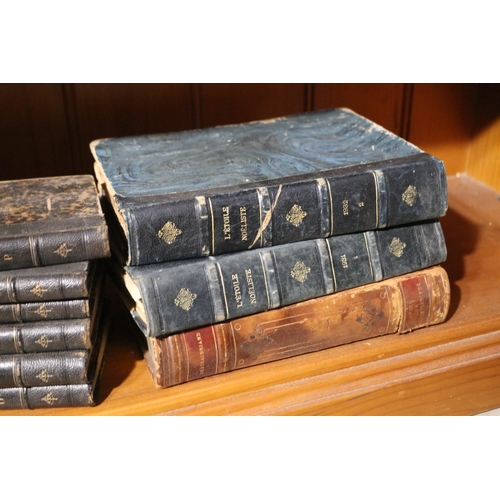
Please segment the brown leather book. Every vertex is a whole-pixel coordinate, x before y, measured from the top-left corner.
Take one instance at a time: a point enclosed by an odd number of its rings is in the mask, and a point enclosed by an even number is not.
[[[387,334],[403,333],[445,321],[450,306],[450,286],[446,271],[440,265],[386,280],[257,314],[176,334],[154,338],[142,336],[147,343],[145,357],[158,387],[166,387],[209,376]]]

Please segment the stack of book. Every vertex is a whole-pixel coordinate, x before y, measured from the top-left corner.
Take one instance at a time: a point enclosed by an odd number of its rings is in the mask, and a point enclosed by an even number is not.
[[[81,406],[91,406],[95,404],[96,391],[102,367],[109,322],[101,298],[104,276],[102,260],[110,256],[107,225],[99,202],[94,178],[88,175],[0,181],[0,195],[2,202],[0,213],[0,409]]]
[[[98,140],[91,142],[96,177],[111,216],[109,224],[116,235],[110,239],[116,260],[116,282],[127,306],[140,329],[146,357],[157,386],[166,387],[204,377],[385,334],[406,332],[445,321],[449,306],[449,281],[441,264],[446,258],[446,247],[439,220],[447,210],[446,173],[442,162],[369,120],[347,109],[334,109],[255,122],[174,133]]]

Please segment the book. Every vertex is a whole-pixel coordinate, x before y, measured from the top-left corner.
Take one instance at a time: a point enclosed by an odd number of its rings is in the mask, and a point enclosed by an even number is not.
[[[47,301],[75,299],[88,297],[94,281],[101,272],[101,261],[83,261],[43,267],[37,267],[0,271],[0,304]]]
[[[11,323],[18,323],[67,319],[81,319],[90,317],[91,313],[91,305],[89,299],[72,299],[74,300],[56,301],[19,303],[15,304],[0,304],[0,324]]]
[[[99,265],[96,269],[96,273],[92,275],[92,280],[89,282],[90,288],[85,290],[84,297],[80,298],[64,300],[53,300],[30,302],[4,303],[0,303],[0,324],[20,323],[47,322],[58,320],[71,320],[91,318],[94,310],[99,304],[105,275],[103,267]],[[57,280],[61,285],[67,281],[71,280],[71,276],[67,276],[67,279]],[[65,292],[61,290],[60,294],[63,295]],[[25,282],[29,282],[28,278]]]
[[[0,355],[0,387],[4,388],[13,387],[28,387],[52,385],[84,384],[89,383],[88,376],[88,369],[91,356],[91,350],[79,350],[75,351],[66,351],[20,354],[6,354]]]
[[[92,349],[99,328],[94,328],[102,313],[102,301],[98,300],[90,309],[90,317],[79,319],[70,319],[0,324],[0,354],[23,354],[27,353],[61,351]]]
[[[18,323],[0,324],[0,354],[19,354],[37,352],[75,350],[90,349],[93,343],[92,318],[84,318],[82,319],[71,319]]]
[[[94,260],[110,256],[107,227],[99,200],[95,180],[91,175],[66,176],[0,181],[0,197],[2,201],[2,208],[0,212],[0,271],[61,264],[71,262]]]
[[[157,338],[146,338],[139,330],[137,336],[142,346],[149,369],[157,386],[168,387],[197,379],[286,358],[384,335],[405,333],[446,321],[450,303],[450,285],[446,271],[439,265],[430,268],[322,297],[230,321]]]
[[[234,252],[381,228],[441,217],[447,210],[447,184],[443,162],[369,120],[346,108],[311,112],[268,120],[172,133],[96,140],[90,144],[100,192],[110,200],[126,246],[124,264],[134,266]]]
[[[116,271],[135,304],[131,313],[146,336],[158,337],[162,335],[230,320],[367,284],[439,264],[446,259],[446,245],[439,221],[427,221],[410,225],[285,244],[265,249],[257,249],[202,258],[141,266],[116,267]]]
[[[79,407],[96,406],[96,401],[95,392],[96,387],[94,383],[82,384],[54,386],[30,387],[0,388],[0,410],[17,409],[35,409],[53,407]]]
[[[98,392],[105,360],[107,341],[111,324],[110,315],[105,312],[99,321],[97,341],[89,352],[89,360],[84,383],[56,385],[46,385],[26,387],[22,386],[14,387],[0,387],[0,410],[15,409],[29,409],[57,407],[80,407],[95,406],[98,401]],[[47,376],[51,374],[47,371]]]

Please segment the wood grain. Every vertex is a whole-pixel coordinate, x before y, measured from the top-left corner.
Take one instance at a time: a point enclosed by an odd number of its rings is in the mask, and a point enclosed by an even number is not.
[[[68,127],[72,131],[74,152],[79,171],[90,174],[93,170],[93,161],[88,144],[93,140],[101,138],[165,132],[189,129],[195,126],[193,118],[194,114],[191,92],[191,86],[187,84],[70,84],[66,92],[71,96],[68,100]]]
[[[283,116],[307,111],[308,93],[308,86],[304,84],[198,84],[197,89],[199,100],[200,127],[208,127],[218,125],[230,124]]]
[[[69,133],[66,120],[64,92],[61,84],[0,84],[0,180],[7,180],[70,174],[75,173]]]
[[[313,85],[313,109],[322,109],[336,107],[347,107],[381,125],[396,134],[403,135],[406,110],[404,106],[404,98],[405,88],[404,84],[395,83],[381,84],[338,84],[322,83]]]
[[[478,93],[474,126],[468,164],[467,165],[467,173],[472,177],[481,181],[497,190],[500,190],[500,84],[482,84]]]
[[[417,146],[443,160],[449,175],[466,171],[475,112],[476,94],[480,89],[475,84],[415,84],[413,90],[408,140]]]

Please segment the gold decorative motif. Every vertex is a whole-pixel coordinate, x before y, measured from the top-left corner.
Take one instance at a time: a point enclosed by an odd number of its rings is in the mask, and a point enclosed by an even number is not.
[[[196,294],[192,294],[188,289],[182,288],[179,292],[175,300],[174,301],[175,305],[187,311],[192,307],[193,303],[197,296]]]
[[[46,289],[42,288],[42,287],[39,282],[29,291],[31,292],[35,295],[41,298],[43,297],[44,292],[49,291]]]
[[[290,274],[291,274],[292,278],[293,278],[302,283],[306,280],[307,276],[311,269],[305,265],[302,261],[297,261],[294,266]]]
[[[393,238],[389,246],[389,251],[394,255],[399,258],[402,256],[404,248],[406,247],[406,244],[403,242],[398,238]]]
[[[52,405],[59,399],[54,396],[53,396],[52,392],[48,392],[43,398],[40,398],[47,403],[47,404]]]
[[[4,398],[0,398],[0,405],[4,405],[5,403],[5,402]]]
[[[64,243],[62,244],[53,252],[64,258],[66,258],[68,254],[72,251],[72,249],[68,247],[66,243]]]
[[[45,304],[41,304],[34,312],[45,318],[46,318],[51,311],[49,308],[48,310]]]
[[[38,378],[44,382],[45,384],[54,376],[48,372],[44,368],[37,376],[36,374],[36,378]]]
[[[296,227],[297,227],[302,223],[303,219],[307,216],[307,212],[303,211],[301,207],[298,205],[294,204],[288,213],[286,217],[286,220]]]
[[[415,187],[411,185],[405,190],[405,191],[402,195],[402,200],[410,206],[413,206],[416,201],[418,197],[418,193]]]
[[[4,254],[3,259],[5,261],[11,261],[13,260],[12,256],[8,254]]]
[[[178,235],[182,234],[182,231],[178,229],[174,223],[169,221],[158,231],[157,235],[164,241],[168,244],[172,244],[174,242]]]
[[[39,339],[34,342],[38,344],[42,347],[45,348],[47,348],[49,344],[50,343],[54,342],[48,338],[47,335],[43,334]]]

